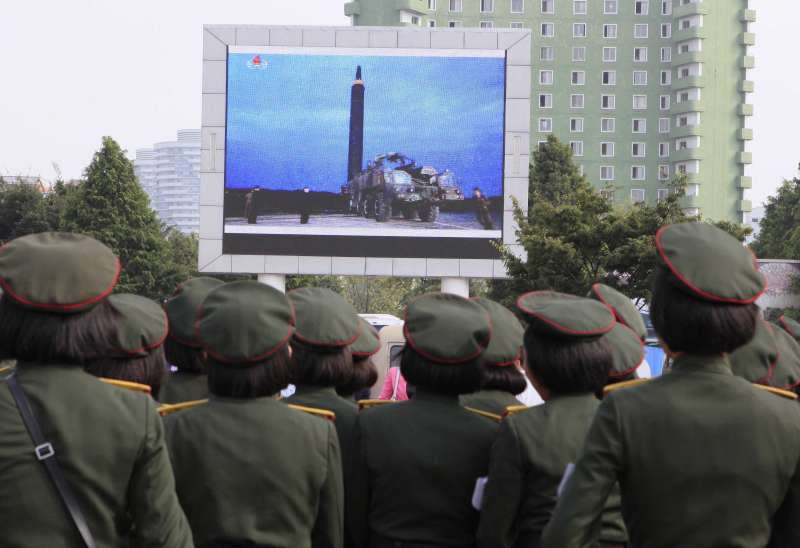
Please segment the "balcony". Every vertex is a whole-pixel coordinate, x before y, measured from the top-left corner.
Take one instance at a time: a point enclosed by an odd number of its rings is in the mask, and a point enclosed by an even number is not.
[[[752,158],[753,160],[752,153],[750,152],[740,152],[737,156],[737,163],[746,165],[748,164],[752,164]]]
[[[677,67],[683,65],[692,63],[705,62],[705,56],[704,52],[700,51],[695,52],[681,53],[674,54],[672,62],[673,67]]]
[[[698,3],[676,6],[673,9],[673,17],[677,19],[692,15],[707,15],[709,12],[708,2],[698,2]]]
[[[703,39],[707,37],[707,32],[705,28],[700,26],[692,27],[686,29],[678,29],[674,31],[673,36],[673,42],[679,43],[685,41],[699,38]]]
[[[751,104],[741,104],[738,110],[738,114],[741,116],[753,116],[754,112],[754,106]]]
[[[737,210],[741,212],[751,212],[752,210],[752,204],[750,200],[741,200],[737,202]]]
[[[755,88],[755,83],[749,80],[745,80],[741,82],[739,87],[739,91],[745,93],[753,93]]]
[[[420,14],[424,14],[428,12],[428,5],[426,0],[395,0],[395,10],[411,11]]]
[[[752,129],[748,128],[743,128],[739,130],[738,139],[744,141],[752,140],[754,136],[753,131]]]
[[[702,151],[702,149],[698,147],[699,148],[687,148],[675,151],[671,154],[670,159],[671,162],[683,162],[693,160],[702,160],[705,156]]]
[[[344,13],[346,17],[356,16],[360,15],[361,11],[361,6],[359,1],[353,1],[345,3],[344,8]]]
[[[679,127],[675,126],[670,133],[670,137],[674,139],[692,136],[703,136],[705,132],[702,126],[696,125],[698,126],[689,126]]]
[[[746,32],[741,35],[740,42],[741,45],[750,46],[754,46],[756,42],[755,33]]]
[[[752,177],[747,176],[743,176],[738,178],[738,182],[737,187],[740,189],[751,189],[752,187]]]
[[[684,78],[673,78],[672,85],[673,91],[676,91],[691,88],[703,88],[705,85],[705,80],[703,76],[691,76]]]
[[[694,208],[700,208],[700,203],[699,196],[693,196],[685,195],[680,200],[680,204],[683,209]]]
[[[671,114],[684,114],[690,112],[703,112],[706,110],[703,101],[685,101],[678,103],[674,103],[670,111]]]
[[[741,63],[741,68],[746,69],[753,69],[755,66],[755,58],[754,56],[750,56],[748,55],[743,57]]]
[[[740,21],[748,23],[756,22],[757,18],[756,10],[748,9],[743,9],[740,15]]]

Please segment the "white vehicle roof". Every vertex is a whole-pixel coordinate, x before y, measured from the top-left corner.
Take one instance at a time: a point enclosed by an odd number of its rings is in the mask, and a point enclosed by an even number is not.
[[[402,325],[404,322],[399,318],[393,315],[389,314],[360,314],[358,315],[370,324],[370,325],[377,326]]]

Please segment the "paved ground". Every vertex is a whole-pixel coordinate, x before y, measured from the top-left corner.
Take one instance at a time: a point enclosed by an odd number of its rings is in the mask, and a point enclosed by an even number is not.
[[[379,223],[375,220],[358,216],[342,214],[322,214],[312,215],[307,226],[312,227],[326,226],[348,228],[367,228],[377,226],[410,229],[462,229],[479,230],[483,229],[473,213],[463,213],[441,212],[436,222],[424,222],[417,220],[406,220],[401,217],[393,218],[391,222]],[[272,214],[268,215],[259,215],[257,219],[257,225],[280,226],[300,226],[300,218],[298,214]],[[229,217],[225,219],[225,223],[231,225],[247,225],[245,217]],[[501,223],[499,215],[494,214],[495,228],[499,230]]]

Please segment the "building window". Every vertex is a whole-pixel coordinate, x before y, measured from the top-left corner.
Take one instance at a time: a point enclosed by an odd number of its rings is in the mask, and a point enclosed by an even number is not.
[[[524,0],[511,0],[511,7],[510,9],[511,13],[523,13],[524,11]]]
[[[643,110],[647,109],[647,95],[633,95],[633,110]]]
[[[603,24],[603,38],[612,39],[617,39],[617,24]]]
[[[600,180],[609,181],[614,180],[614,166],[600,166]]]
[[[540,48],[540,60],[545,61],[554,61],[554,48],[549,46],[545,46]]]
[[[646,143],[634,142],[631,147],[632,151],[632,157],[646,157]]]
[[[601,95],[601,108],[606,110],[615,109],[615,95]]]
[[[555,0],[541,0],[541,13],[550,14],[555,13]]]
[[[539,85],[552,85],[554,82],[554,70],[539,70]]]
[[[669,133],[670,131],[670,118],[659,118],[659,133]]]
[[[572,71],[571,76],[571,81],[572,85],[585,85],[585,71]]]
[[[427,5],[428,3],[428,10],[436,10],[437,6],[437,0],[428,0]]]
[[[658,179],[664,181],[662,180],[667,180],[669,179],[670,171],[669,165],[659,165],[658,168]]]
[[[602,52],[603,62],[616,62],[617,56],[617,47],[603,47]]]
[[[584,94],[572,94],[570,97],[570,108],[576,109],[580,109],[584,108]]]
[[[661,62],[671,62],[671,51],[672,51],[671,47],[662,47],[660,51],[660,58]]]
[[[603,71],[601,78],[602,85],[616,85],[616,71]]]
[[[649,24],[634,24],[634,38],[641,39],[648,38],[649,30]]]
[[[430,28],[434,28],[437,26],[435,20],[429,20],[428,23],[428,27]]]
[[[688,184],[686,190],[686,195],[689,196],[698,196],[699,194],[700,186],[697,184]]]
[[[660,26],[660,34],[661,38],[665,38],[666,39],[671,37],[671,27],[672,29],[671,23],[662,23]]]
[[[577,46],[572,48],[572,62],[584,62],[586,59],[586,46]]]
[[[631,180],[645,180],[645,166],[632,166],[631,171]]]
[[[661,158],[665,158],[669,157],[670,149],[670,144],[667,142],[662,142],[660,143],[659,144],[659,157]]]
[[[662,201],[667,199],[669,194],[669,190],[667,189],[657,189],[657,199],[658,201]]]
[[[552,118],[538,118],[538,132],[552,132]]]
[[[575,133],[582,133],[584,130],[584,118],[570,118],[570,132]]]
[[[615,192],[613,188],[604,188],[599,190],[600,196],[608,202],[613,205],[615,196],[614,197]]]
[[[573,23],[573,38],[585,38],[587,35],[587,27],[586,23]]]
[[[661,5],[661,14],[664,15],[671,15],[672,13],[672,0],[662,0]]]
[[[690,95],[688,91],[684,91],[686,92],[681,92],[677,97],[678,101],[676,102],[680,103],[685,102],[690,100]]]
[[[571,141],[570,146],[573,156],[580,157],[584,155],[583,141]]]
[[[522,29],[524,28],[524,24],[521,22],[511,22],[510,24],[510,28],[513,29]]]
[[[555,28],[554,23],[541,23],[541,37],[553,37]]]
[[[647,62],[648,56],[648,51],[647,47],[638,47],[634,49],[634,62]]]
[[[614,142],[601,142],[601,157],[614,157],[615,153],[615,146]]]
[[[461,0],[449,0],[449,11],[452,12],[462,12],[463,8],[463,1]]]
[[[649,11],[649,0],[636,0],[634,4],[634,13],[637,15],[647,15]]]
[[[604,14],[609,15],[614,15],[618,13],[618,0],[604,0],[603,4]]]
[[[418,26],[421,24],[421,20],[419,16],[412,16],[411,19],[411,24],[417,26]]]
[[[659,106],[660,110],[668,110],[670,107],[671,97],[668,95],[661,95],[659,98]]]
[[[587,0],[574,0],[573,5],[573,13],[576,15],[587,15]]]
[[[662,70],[660,73],[660,84],[663,86],[670,85],[671,83],[671,71],[669,70]]]
[[[645,189],[631,189],[631,202],[636,203],[643,203],[645,200]],[[633,179],[636,180],[638,179]]]
[[[601,118],[601,133],[615,133],[615,118]]]
[[[647,85],[647,71],[633,71],[633,85],[638,86],[642,86]]]
[[[539,97],[539,107],[542,108],[552,108],[552,94],[540,94]]]
[[[460,21],[449,21],[448,23],[448,27],[451,28],[456,28],[464,26],[462,25],[464,24]]]
[[[480,11],[484,13],[489,13],[494,12],[494,0],[480,0]]]
[[[647,123],[646,119],[632,119],[632,133],[646,133],[647,129]]]
[[[480,28],[485,29],[489,29],[493,28],[493,22],[491,21],[481,21],[480,24]]]

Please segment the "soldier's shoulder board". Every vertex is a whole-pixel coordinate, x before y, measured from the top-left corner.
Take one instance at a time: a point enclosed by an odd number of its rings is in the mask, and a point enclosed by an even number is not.
[[[359,399],[358,404],[359,410],[362,410],[394,403],[396,403],[396,400],[370,399],[360,400]]]
[[[507,417],[515,415],[525,411],[529,409],[529,407],[524,405],[513,405],[511,406],[507,406],[503,416]]]
[[[753,387],[754,386],[760,389],[782,397],[793,400],[798,400],[798,395],[793,392],[786,390],[764,385],[753,383]]]
[[[313,415],[324,418],[333,422],[335,421],[336,417],[335,413],[331,411],[323,409],[316,408],[291,404],[287,404],[289,408],[307,413]]]
[[[612,392],[622,389],[637,386],[649,382],[650,379],[644,378],[640,378],[613,384],[605,386],[603,389],[603,396],[607,395]]]
[[[503,416],[493,413],[470,407],[465,406],[464,409],[471,413],[487,418],[495,422],[502,422]]]
[[[179,411],[191,408],[208,403],[209,399],[203,399],[199,400],[195,400],[177,403],[175,404],[164,404],[158,407],[159,414],[163,417]]]
[[[143,393],[150,395],[151,393],[151,386],[128,381],[125,381],[100,377],[99,380],[104,383],[131,391]]]

